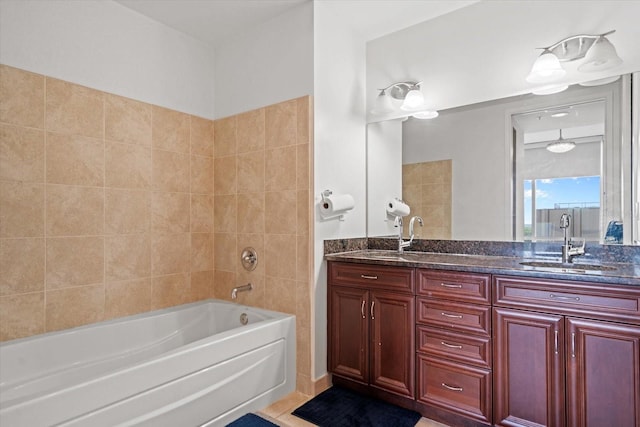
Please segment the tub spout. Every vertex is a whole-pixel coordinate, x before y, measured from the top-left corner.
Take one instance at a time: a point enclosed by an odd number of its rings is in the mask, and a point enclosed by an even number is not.
[[[237,293],[240,292],[247,291],[251,291],[252,289],[252,285],[253,284],[249,283],[247,285],[236,287],[232,289],[231,296],[232,300],[235,300],[237,297]]]

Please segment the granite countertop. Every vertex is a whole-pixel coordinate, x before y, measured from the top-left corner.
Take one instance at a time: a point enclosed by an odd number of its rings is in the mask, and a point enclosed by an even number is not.
[[[536,258],[456,254],[406,251],[401,255],[397,251],[365,249],[345,252],[326,254],[325,259],[332,261],[352,262],[382,265],[414,267],[433,269],[444,269],[457,271],[512,275],[543,278],[582,281],[640,286],[640,265],[628,263],[611,263],[601,264],[582,259],[577,259],[571,264],[561,264],[557,258],[534,257]],[[544,262],[553,263],[551,267],[543,267],[522,265],[521,262]],[[603,265],[606,269],[596,269],[599,265]]]

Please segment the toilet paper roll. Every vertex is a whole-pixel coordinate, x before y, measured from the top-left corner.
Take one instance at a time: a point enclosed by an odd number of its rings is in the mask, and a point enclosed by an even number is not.
[[[387,204],[386,210],[389,215],[397,216],[406,216],[410,214],[410,207],[406,203],[396,198],[388,201]]]
[[[348,194],[344,194],[342,195],[331,195],[323,198],[323,199],[320,203],[320,213],[324,218],[328,218],[338,216],[343,214],[347,211],[353,209],[355,202],[352,196]]]

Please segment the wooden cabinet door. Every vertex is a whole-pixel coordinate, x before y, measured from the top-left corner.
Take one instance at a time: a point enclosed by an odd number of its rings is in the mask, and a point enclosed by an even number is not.
[[[413,398],[414,394],[415,372],[415,348],[414,331],[415,327],[414,296],[384,292],[372,291],[369,312],[371,320],[371,370],[370,381],[371,385],[382,389]]]
[[[563,316],[498,308],[494,308],[493,314],[494,336],[494,421],[497,426],[564,426],[565,420],[564,345]]]
[[[369,375],[369,361],[368,338],[369,334],[368,297],[368,290],[332,286],[330,290],[328,329],[329,351],[329,371],[337,375],[343,376],[367,384]]]
[[[615,426],[640,427],[640,326],[620,324],[571,318],[566,318],[567,340],[567,380],[568,426],[604,427]]]

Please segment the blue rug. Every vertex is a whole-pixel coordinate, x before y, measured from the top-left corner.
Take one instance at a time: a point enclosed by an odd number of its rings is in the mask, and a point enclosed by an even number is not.
[[[296,416],[321,427],[414,427],[421,417],[419,413],[372,398],[357,393],[346,389],[334,386],[315,397],[292,412]]]
[[[251,413],[247,413],[238,419],[227,425],[227,427],[278,427],[278,426],[255,414]]]

